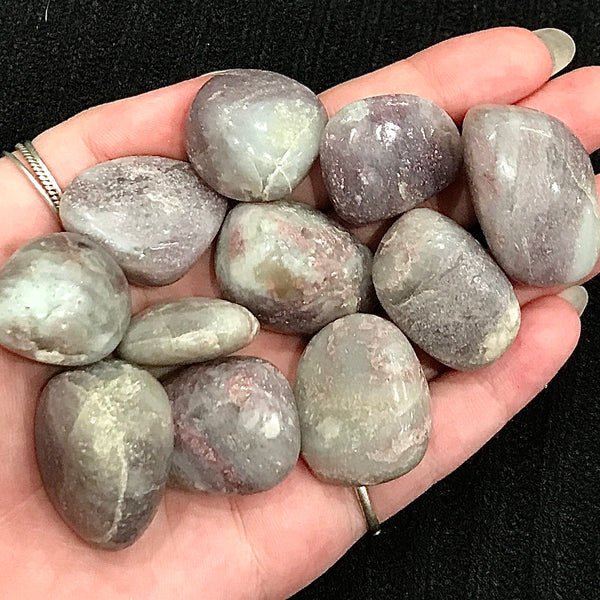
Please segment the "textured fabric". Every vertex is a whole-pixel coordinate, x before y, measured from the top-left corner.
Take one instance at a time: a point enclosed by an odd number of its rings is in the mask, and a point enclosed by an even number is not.
[[[12,148],[15,142],[32,136],[88,106],[137,93],[209,71],[232,67],[260,67],[284,73],[319,91],[331,85],[382,66],[453,35],[497,25],[520,25],[533,29],[555,25],[571,32],[579,45],[574,67],[600,62],[600,9],[597,0],[566,2],[555,0],[482,0],[467,2],[460,0],[273,0],[269,1],[115,0],[3,0],[0,4],[0,148]],[[599,346],[595,338],[600,332],[600,281],[587,284],[591,299],[583,320],[583,336],[575,355],[542,394],[466,464],[384,525],[384,533],[375,539],[364,538],[325,575],[296,596],[298,600],[333,598],[369,600],[374,599],[591,599],[599,597],[600,473],[600,406]]]

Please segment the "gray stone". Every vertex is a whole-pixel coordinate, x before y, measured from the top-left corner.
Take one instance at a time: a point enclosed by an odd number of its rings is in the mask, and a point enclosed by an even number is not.
[[[414,468],[421,460],[426,450],[431,428],[430,401],[428,386],[417,358],[408,340],[395,325],[375,315],[355,314],[334,321],[313,337],[300,359],[294,391],[298,405],[302,438],[302,454],[312,471],[321,479],[332,483],[351,486],[374,485],[399,477]]]
[[[188,163],[156,156],[130,156],[116,159],[91,167],[76,177],[63,194],[60,206],[60,218],[65,229],[87,235],[100,244],[113,255],[132,283],[150,286],[167,285],[182,277],[210,245],[216,235],[225,216],[228,202],[202,182]]]
[[[284,376],[271,364],[261,359],[248,357],[232,357],[185,368],[167,379],[164,384],[172,403],[175,428],[175,447],[169,482],[173,486],[191,490],[228,494],[249,494],[269,489],[281,482],[290,472],[297,462],[300,448],[300,434],[297,410],[292,390]]]
[[[287,333],[311,334],[340,316],[368,309],[372,300],[371,268],[372,260],[371,252],[348,233],[319,212],[299,203],[281,201],[267,204],[242,204],[233,209],[226,219],[217,243],[216,258],[216,273],[222,292],[226,297],[247,307],[265,327]]]
[[[413,95],[398,94],[378,96],[360,100],[346,106],[333,116],[326,125],[320,148],[320,162],[325,184],[336,211],[340,217],[353,224],[369,223],[398,215],[414,207],[445,188],[456,178],[462,159],[460,134],[450,116],[430,101]]]
[[[0,344],[16,353],[40,362],[69,366],[89,364],[108,356],[119,343],[129,323],[131,308],[129,290],[124,274],[111,256],[86,237],[72,233],[55,233],[38,238],[19,249],[9,260],[0,272]]]
[[[44,486],[53,504],[66,523],[82,538],[93,545],[109,549],[123,548],[133,543],[147,527],[155,514],[166,483],[173,446],[173,425],[169,401],[162,386],[145,371],[123,362],[110,360],[98,363],[83,369],[64,372],[52,378],[43,391],[38,405],[35,422],[36,454]]]
[[[267,201],[279,199],[289,194],[308,172],[318,152],[319,142],[327,117],[325,109],[314,93],[299,83],[282,75],[266,71],[246,69],[234,69],[215,75],[201,88],[192,104],[188,117],[186,144],[190,161],[202,178],[217,191],[229,197],[243,201],[258,200]]]
[[[439,361],[455,369],[468,370],[486,366],[503,354],[514,340],[520,326],[520,308],[510,283],[498,266],[470,234],[448,218],[430,209],[421,208],[413,210],[400,217],[383,238],[376,253],[373,268],[373,280],[379,300],[389,316],[411,340]]]
[[[245,307],[223,300],[211,298],[187,298],[179,300],[155,305],[141,312],[134,317],[118,349],[120,356],[128,361],[144,365],[162,366],[186,364],[205,361],[225,356],[248,345],[259,331],[259,322]]]
[[[476,213],[491,251],[500,265],[510,277],[522,282],[539,286],[570,285],[586,277],[597,262],[600,250],[600,230],[598,212],[598,195],[592,165],[584,147],[574,134],[559,120],[541,112],[520,107],[488,105],[473,108],[467,113],[463,127],[466,167]]]

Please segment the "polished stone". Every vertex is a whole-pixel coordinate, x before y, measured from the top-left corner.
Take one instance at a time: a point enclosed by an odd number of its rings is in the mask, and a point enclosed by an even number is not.
[[[175,448],[169,481],[170,485],[186,489],[226,494],[249,494],[270,489],[285,479],[297,462],[300,448],[300,434],[297,410],[291,387],[281,372],[271,364],[261,359],[248,357],[233,357],[184,368],[165,380],[164,385],[172,403],[175,428]]]
[[[229,197],[244,201],[258,200],[267,201],[279,199],[289,194],[308,172],[318,152],[319,142],[327,117],[325,109],[314,93],[296,81],[277,73],[248,69],[234,69],[215,75],[201,88],[192,104],[188,117],[186,142],[189,159],[202,178],[217,191]]]
[[[166,483],[173,446],[173,425],[169,400],[162,386],[145,371],[123,362],[108,360],[82,369],[63,372],[49,381],[40,398],[35,420],[35,438],[37,459],[44,486],[52,503],[66,523],[82,538],[93,545],[109,549],[123,548],[133,543],[149,525],[157,509]]]
[[[375,256],[373,268],[373,280],[379,300],[389,316],[412,341],[437,360],[455,369],[468,370],[486,366],[503,354],[514,340],[520,326],[520,309],[511,284],[493,260],[470,234],[450,219],[430,209],[420,208],[411,211],[400,217],[383,238]]]
[[[414,207],[445,188],[456,178],[462,159],[460,134],[449,115],[430,101],[413,95],[398,94],[377,96],[360,100],[346,106],[333,116],[326,125],[320,148],[320,162],[325,184],[336,211],[341,218],[353,224],[369,223],[398,215]]]
[[[16,353],[40,362],[69,366],[89,364],[108,356],[119,343],[129,323],[131,308],[129,290],[124,274],[111,256],[89,239],[75,233],[55,233],[38,238],[16,251],[0,272],[0,344]]]
[[[244,307],[224,300],[211,298],[186,298],[153,306],[134,316],[118,350],[120,356],[128,361],[144,365],[162,366],[186,364],[205,361],[225,356],[248,345],[259,332],[259,324],[256,318]]]
[[[188,163],[156,156],[131,156],[112,160],[89,168],[74,179],[61,197],[60,216],[64,229],[88,235],[113,255],[132,283],[150,286],[167,285],[182,277],[209,246],[216,235],[225,216],[227,201],[202,182]]]
[[[297,399],[302,437],[302,454],[312,471],[321,479],[332,483],[351,486],[378,484],[398,477],[413,469],[422,459],[428,443],[431,427],[430,403],[428,386],[417,358],[408,340],[395,325],[375,315],[355,314],[334,321],[313,337],[300,359],[294,390]]]
[[[598,260],[600,249],[600,229],[598,211],[598,195],[592,165],[585,149],[579,140],[562,122],[551,116],[535,110],[512,106],[487,105],[473,108],[467,114],[463,127],[466,167],[477,217],[493,255],[507,274],[516,280],[538,286],[567,285],[577,282],[589,274]]]
[[[348,233],[319,212],[299,203],[281,201],[267,204],[240,204],[228,214],[218,240],[216,255],[216,274],[224,296],[249,308],[265,327],[287,333],[311,334],[340,316],[367,309],[372,299],[371,269],[372,259],[371,252]]]

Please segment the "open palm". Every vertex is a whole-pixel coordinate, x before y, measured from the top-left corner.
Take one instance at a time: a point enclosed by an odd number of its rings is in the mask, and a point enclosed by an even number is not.
[[[222,497],[168,490],[154,521],[141,539],[128,549],[116,552],[93,549],[80,540],[58,517],[43,490],[35,461],[33,427],[36,400],[54,368],[30,362],[0,348],[0,597],[12,599],[66,598],[155,599],[285,598],[308,583],[339,558],[365,530],[364,519],[352,489],[326,485],[315,479],[301,460],[289,478],[272,490],[247,497]],[[372,95],[403,92],[426,97],[443,107],[459,124],[469,107],[483,103],[517,103],[545,111],[563,120],[580,138],[590,153],[600,146],[600,99],[596,91],[600,82],[600,67],[581,69],[548,82],[552,66],[548,51],[536,36],[524,29],[502,28],[450,40],[386,68],[328,90],[320,96],[331,115],[348,102]],[[553,291],[520,287],[516,290],[523,305],[522,326],[515,343],[496,364],[474,373],[445,372],[432,379],[433,435],[426,455],[420,466],[398,480],[370,488],[374,506],[383,521],[466,460],[544,387],[571,354],[580,333],[577,312]],[[42,134],[34,143],[63,188],[82,170],[94,164],[120,156],[150,154],[184,159],[184,122],[189,104],[207,76],[136,97],[91,109]],[[5,158],[0,161],[0,263],[32,238],[59,229],[59,223],[27,181]],[[154,289],[133,288],[134,312],[159,301],[181,297],[219,295],[208,251],[185,277],[171,286]],[[270,359],[292,380],[305,340],[263,331],[243,353]],[[430,203],[465,223],[471,218],[460,182]],[[293,194],[294,198],[326,209],[327,203],[317,168]]]

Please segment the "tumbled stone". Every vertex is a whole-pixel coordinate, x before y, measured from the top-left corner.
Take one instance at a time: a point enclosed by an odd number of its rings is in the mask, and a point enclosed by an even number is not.
[[[414,468],[421,460],[426,450],[431,428],[429,389],[418,360],[408,340],[395,325],[377,316],[368,314],[353,314],[334,321],[313,337],[300,359],[294,391],[298,405],[302,439],[302,454],[312,471],[321,479],[332,483],[351,486],[374,485],[399,477]]]
[[[155,305],[141,312],[134,317],[118,349],[120,356],[129,361],[144,365],[162,366],[186,364],[205,361],[225,356],[248,345],[259,331],[259,323],[252,313],[242,306],[221,299],[207,298],[186,298],[179,300]]]
[[[455,369],[470,370],[488,365],[504,353],[515,338],[520,324],[520,308],[510,283],[498,266],[470,234],[450,219],[430,209],[420,208],[411,211],[400,217],[383,238],[375,256],[373,268],[373,280],[379,300],[389,316],[412,341],[437,360]]]
[[[88,238],[74,233],[54,233],[34,240],[15,252],[0,272],[0,344],[18,354],[40,362],[69,366],[89,364],[108,356],[119,343],[129,323],[131,307],[128,284],[123,273],[112,257]]]
[[[281,201],[268,204],[242,204],[233,209],[226,219],[217,243],[216,258],[216,274],[224,296],[247,307],[266,328],[288,333],[312,334],[336,318],[368,308],[372,299],[371,269],[372,259],[371,252],[348,233],[319,212],[299,203]]]
[[[132,283],[150,286],[160,286],[170,284],[183,276],[210,245],[216,235],[225,216],[228,202],[202,182],[188,163],[156,156],[130,156],[112,160],[92,167],[80,174],[68,187],[61,198],[60,217],[65,229],[89,236],[111,253]]]
[[[525,283],[541,286],[573,284],[589,274],[598,260],[600,249],[600,231],[598,211],[598,195],[592,165],[585,149],[580,141],[562,122],[551,116],[535,110],[512,106],[485,105],[473,108],[467,113],[463,127],[466,167],[476,213],[490,250],[500,265],[510,277]]]
[[[289,194],[308,172],[318,152],[319,142],[327,117],[325,109],[314,93],[296,81],[277,73],[248,69],[234,69],[215,75],[201,88],[192,104],[187,121],[186,147],[190,161],[202,178],[217,191],[226,196],[243,201],[259,200],[268,201],[279,199]]]
[[[173,446],[173,425],[169,401],[162,386],[145,371],[123,362],[109,360],[78,370],[64,372],[52,378],[43,391],[38,406],[35,421],[36,454],[43,483],[50,499],[62,518],[78,535],[91,544],[108,549],[122,548],[133,543],[147,527],[155,514],[166,483]]]
[[[227,494],[249,494],[269,489],[282,482],[296,464],[300,448],[300,435],[297,410],[292,390],[282,373],[271,364],[261,359],[249,357],[233,357],[183,368],[163,383],[172,403],[175,428],[175,447],[169,481],[170,485],[186,489]]]
[[[336,211],[343,219],[353,224],[369,223],[398,215],[414,207],[445,188],[455,179],[462,160],[461,139],[456,126],[448,114],[428,100],[412,95],[399,94],[372,97],[357,101],[344,107],[330,119],[325,128],[320,149],[320,162],[325,184]]]

